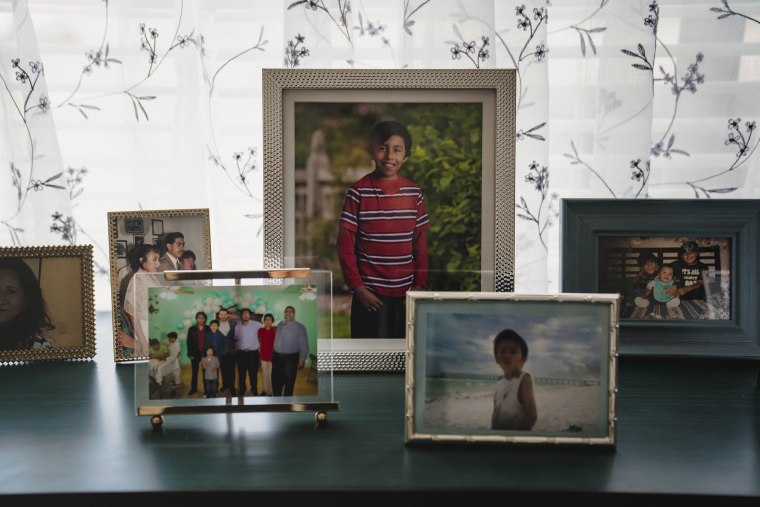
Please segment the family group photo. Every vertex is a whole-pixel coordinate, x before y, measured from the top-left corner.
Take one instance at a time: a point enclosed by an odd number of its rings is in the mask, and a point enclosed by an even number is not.
[[[621,297],[620,318],[634,320],[731,320],[732,255],[730,238],[682,237],[607,237],[599,237],[599,292],[619,293]]]
[[[147,328],[148,343],[148,374],[149,400],[256,396],[257,397],[316,396],[318,392],[317,357],[317,317],[316,296],[311,286],[301,284],[269,287],[184,285],[148,288],[149,315]]]

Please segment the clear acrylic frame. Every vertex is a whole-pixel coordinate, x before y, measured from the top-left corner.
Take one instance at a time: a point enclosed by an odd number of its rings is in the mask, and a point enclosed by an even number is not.
[[[303,323],[309,336],[309,357],[299,372],[293,396],[232,396],[230,390],[215,397],[189,396],[184,381],[178,386],[171,386],[172,375],[166,372],[157,379],[154,375],[161,365],[146,358],[134,364],[135,374],[135,405],[137,415],[150,416],[154,427],[163,425],[163,416],[172,414],[257,412],[314,412],[318,423],[326,420],[326,412],[339,410],[338,402],[334,399],[332,358],[332,276],[330,272],[304,269],[281,269],[260,271],[168,271],[156,276],[136,274],[145,278],[143,296],[149,313],[146,335],[157,338],[171,331],[178,332],[184,370],[188,369],[186,339],[183,329],[188,328],[197,312],[209,314],[207,323],[211,321],[220,307],[236,309],[248,308],[254,315],[273,314],[279,323],[286,305],[296,309],[296,320]],[[202,394],[202,370],[199,373]],[[127,296],[138,298],[137,293]]]

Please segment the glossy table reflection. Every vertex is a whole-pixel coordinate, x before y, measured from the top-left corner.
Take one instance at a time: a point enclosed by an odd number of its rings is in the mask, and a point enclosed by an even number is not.
[[[98,357],[90,361],[0,367],[3,388],[0,423],[0,493],[7,495],[61,493],[99,495],[118,493],[195,495],[218,492],[247,497],[253,493],[309,499],[330,498],[331,503],[369,492],[406,499],[456,498],[456,494],[562,495],[590,496],[667,495],[721,495],[735,499],[760,497],[760,391],[757,387],[758,362],[736,360],[640,359],[622,358],[619,371],[618,444],[614,452],[597,448],[519,447],[405,446],[403,442],[404,376],[398,373],[347,373],[335,375],[335,395],[341,411],[330,413],[325,427],[317,427],[312,413],[226,414],[167,416],[162,431],[153,431],[148,417],[135,416],[133,364],[114,364],[110,342],[110,314],[98,318]]]

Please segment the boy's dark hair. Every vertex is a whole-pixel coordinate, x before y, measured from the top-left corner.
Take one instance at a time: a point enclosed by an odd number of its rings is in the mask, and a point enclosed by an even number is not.
[[[375,125],[368,135],[368,148],[370,153],[374,151],[375,146],[384,142],[394,135],[398,135],[404,140],[405,146],[405,155],[409,156],[412,146],[412,140],[411,135],[406,127],[402,123],[395,121],[384,121]]]
[[[177,332],[173,331],[167,333],[167,337],[170,338],[177,338],[178,336]]]
[[[167,234],[166,234],[164,238],[164,245],[169,245],[174,243],[177,238],[183,238],[184,240],[184,234],[180,232],[171,232]]]
[[[528,359],[528,346],[524,339],[516,332],[510,329],[505,329],[496,335],[494,339],[494,357],[496,357],[497,351],[499,344],[505,341],[512,341],[518,344],[521,350],[523,362]]]
[[[150,339],[149,340],[149,346],[160,346],[160,343],[158,339],[152,338]]]
[[[215,319],[214,319],[209,322],[209,326],[213,324],[219,325],[219,321]]]
[[[652,261],[659,264],[659,261],[656,255],[647,249],[646,251],[642,251],[639,255],[638,260],[638,265],[643,266],[649,262]]]
[[[680,254],[687,253],[699,253],[699,247],[696,241],[690,240],[684,242],[681,246],[680,250]]]
[[[268,317],[271,318],[272,322],[274,322],[274,318],[273,314],[269,313],[268,313],[263,316],[263,320],[264,320]]]

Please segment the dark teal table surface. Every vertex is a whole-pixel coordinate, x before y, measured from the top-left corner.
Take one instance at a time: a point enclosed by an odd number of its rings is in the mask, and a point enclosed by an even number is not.
[[[135,413],[133,364],[114,364],[109,338],[109,321],[98,318],[99,352],[94,361],[0,366],[3,389],[0,398],[0,493],[7,495],[61,493],[83,494],[140,493],[260,492],[278,494],[394,493],[411,497],[415,494],[489,493],[587,495],[720,495],[737,498],[760,497],[760,391],[757,386],[758,362],[737,360],[651,359],[621,358],[619,371],[618,442],[615,451],[587,447],[451,446],[405,446],[403,439],[404,375],[397,373],[336,373],[334,393],[341,410],[328,413],[328,424],[317,428],[312,413],[225,414],[168,416],[161,431],[153,431],[148,418]]]

